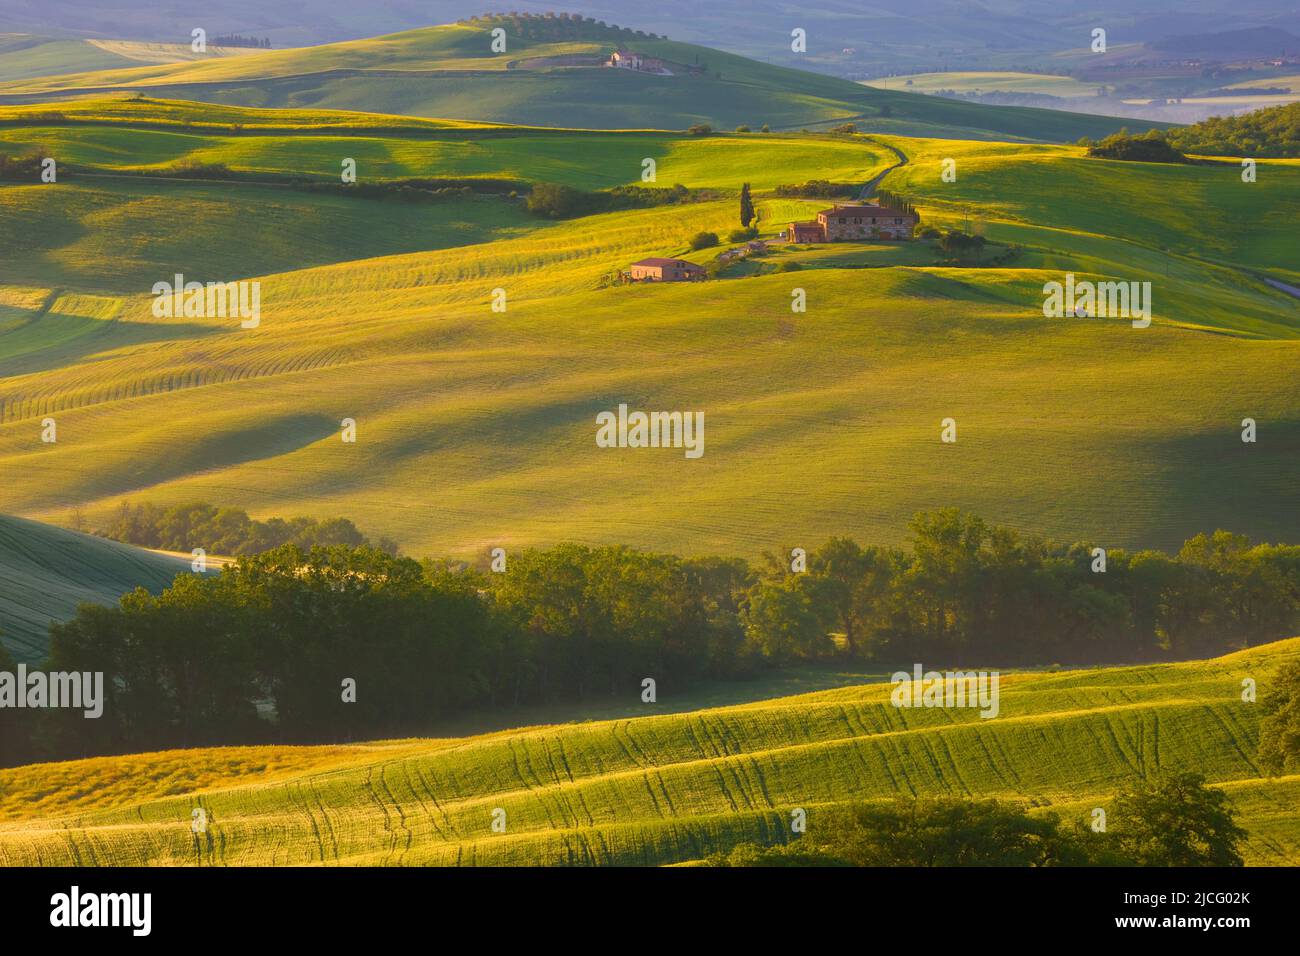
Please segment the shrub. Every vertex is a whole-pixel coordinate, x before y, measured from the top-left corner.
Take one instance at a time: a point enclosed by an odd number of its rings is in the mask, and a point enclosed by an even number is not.
[[[552,183],[539,183],[534,186],[527,199],[527,208],[533,214],[555,219],[570,218],[591,212],[593,204],[592,196],[568,185]]]
[[[0,154],[0,180],[36,181],[40,179],[41,169],[41,157],[35,154],[18,157]]]
[[[831,198],[850,197],[856,194],[860,187],[856,184],[850,183],[835,183],[824,180],[811,180],[801,184],[790,184],[778,185],[775,190],[776,195],[783,198]]]
[[[702,231],[691,238],[689,245],[692,250],[699,250],[716,246],[720,243],[717,233]]]
[[[1156,130],[1152,130],[1140,136],[1134,137],[1129,135],[1125,129],[1108,137],[1088,149],[1089,156],[1127,161],[1170,163],[1188,163],[1187,158],[1175,148]]]

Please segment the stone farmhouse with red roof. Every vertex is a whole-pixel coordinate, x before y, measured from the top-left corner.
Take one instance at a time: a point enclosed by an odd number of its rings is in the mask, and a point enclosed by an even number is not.
[[[911,240],[918,221],[914,213],[875,204],[837,205],[818,213],[816,220],[789,223],[786,233],[786,240],[793,243],[820,243],[851,240],[889,239]]]

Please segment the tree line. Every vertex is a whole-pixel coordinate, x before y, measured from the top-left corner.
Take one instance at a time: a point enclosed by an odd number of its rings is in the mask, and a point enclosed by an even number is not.
[[[776,845],[743,844],[707,859],[706,864],[719,867],[862,866],[918,867],[987,866],[1050,867],[1054,866],[1239,867],[1244,863],[1240,850],[1248,835],[1236,824],[1236,813],[1224,791],[1204,786],[1204,777],[1188,771],[1141,781],[1117,793],[1105,809],[1105,826],[1096,830],[1081,823],[1066,826],[1055,813],[1030,813],[1015,804],[997,800],[927,799],[906,798],[830,809],[811,822],[806,835]]]
[[[1236,156],[1262,158],[1300,158],[1300,103],[1291,103],[1239,115],[1211,117],[1199,123],[1166,131],[1165,136],[1171,144],[1186,153],[1205,155]]]
[[[625,185],[595,192],[587,192],[565,184],[551,183],[538,183],[533,185],[526,199],[526,206],[529,212],[540,217],[555,219],[567,219],[619,210],[708,201],[717,198],[717,193],[710,190],[692,190],[678,183],[670,188]]]
[[[197,502],[165,507],[149,502],[135,505],[123,501],[108,524],[94,531],[97,535],[141,547],[187,553],[199,547],[211,555],[234,556],[262,553],[287,544],[307,549],[318,546],[341,545],[352,547],[372,546],[389,554],[397,554],[398,548],[392,540],[382,537],[373,542],[348,519],[342,517],[320,520],[308,517],[252,519],[245,510]]]
[[[441,719],[466,711],[639,694],[646,677],[665,692],[702,680],[746,678],[773,667],[822,660],[884,667],[1118,663],[1207,656],[1300,631],[1300,546],[1258,544],[1224,531],[1190,538],[1175,556],[1152,550],[1103,552],[1087,541],[1062,546],[987,524],[976,516],[948,509],[914,518],[909,549],[863,544],[839,537],[806,554],[796,549],[753,566],[741,558],[681,557],[614,546],[564,545],[509,554],[504,568],[405,558],[351,542],[304,549],[293,543],[242,557],[216,575],[182,574],[158,596],[138,588],[113,607],[83,605],[72,620],[52,625],[48,670],[103,672],[107,698],[103,717],[9,711],[30,724],[9,740],[8,760],[260,741],[329,741],[426,732]],[[225,510],[177,511],[178,527],[145,506],[122,512],[126,522],[143,513],[155,545],[183,550],[198,541],[216,552],[214,532],[183,523],[197,516],[218,530]],[[1274,724],[1282,764],[1295,749],[1299,706],[1280,706]]]

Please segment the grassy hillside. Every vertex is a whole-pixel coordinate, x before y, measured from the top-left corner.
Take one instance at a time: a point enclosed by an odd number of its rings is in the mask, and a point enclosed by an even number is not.
[[[1300,401],[1292,384],[1300,345],[1300,304],[1254,277],[1260,271],[1297,281],[1286,258],[1300,166],[1265,162],[1258,184],[1242,184],[1231,166],[1159,167],[1086,159],[1079,148],[893,139],[913,159],[885,181],[915,198],[927,223],[964,226],[968,209],[997,241],[1022,244],[1020,256],[996,269],[938,267],[924,248],[857,244],[773,254],[758,277],[679,287],[605,286],[610,276],[642,256],[684,253],[694,232],[736,228],[735,199],[621,212],[558,223],[531,218],[503,198],[414,205],[320,196],[260,186],[89,179],[0,189],[0,233],[14,250],[0,304],[0,460],[6,469],[0,508],[65,522],[78,505],[95,521],[125,500],[207,500],[269,513],[344,514],[414,553],[475,555],[489,547],[577,540],[744,556],[846,532],[865,540],[899,541],[911,513],[951,504],[1026,530],[1123,546],[1175,546],[1195,532],[1224,526],[1268,539],[1300,539],[1293,461],[1300,452]],[[590,147],[529,163],[526,130],[411,159],[424,171],[533,172],[591,185],[625,180],[641,146],[662,149],[661,181],[733,187],[741,171],[759,182],[872,172],[891,159],[878,142],[812,139],[790,159],[787,137],[642,138],[595,134]],[[1153,282],[1155,324],[1142,331],[1120,321],[1043,319],[1042,284],[1066,271]],[[262,327],[246,331],[225,319],[154,319],[147,290],[178,269],[195,279],[262,277]],[[671,452],[597,449],[594,416],[623,402],[635,407],[706,412],[706,454],[693,462]],[[767,234],[826,203],[758,197]],[[39,421],[57,416],[60,443],[39,444]],[[336,430],[345,416],[358,420],[358,443],[343,445]],[[958,182],[939,181],[939,159],[956,154]],[[959,421],[957,445],[938,442],[943,418]],[[1244,416],[1259,422],[1259,443],[1239,441]],[[790,312],[793,288],[807,290],[808,312]],[[490,311],[495,288],[507,290],[508,312]],[[716,158],[712,150],[739,150],[750,166]],[[806,266],[799,274],[772,271],[789,258]],[[649,482],[661,493],[628,495]]]
[[[156,590],[170,584],[177,573],[189,570],[189,562],[161,555],[106,540],[0,514],[0,640],[19,662],[36,663],[43,659],[47,646],[47,628],[50,621],[70,618],[82,602],[115,604],[121,594],[141,585]]]
[[[85,41],[76,39],[58,39],[20,34],[0,34],[0,83],[26,80],[35,77],[68,73],[78,73],[137,65],[125,57],[111,53]]]
[[[999,92],[1034,93],[1064,97],[1095,95],[1097,85],[1084,83],[1070,76],[1008,71],[954,71],[891,76],[865,81],[866,85],[877,88],[931,94],[942,92]]]
[[[21,154],[36,149],[68,166],[103,172],[159,172],[181,163],[221,164],[236,172],[338,181],[342,158],[354,158],[361,182],[410,178],[489,178],[564,183],[588,190],[627,184],[738,189],[743,181],[759,189],[816,178],[863,183],[897,160],[885,147],[859,138],[770,133],[726,133],[700,137],[671,132],[558,130],[425,122],[416,125],[402,118],[354,114],[336,120],[335,113],[224,108],[183,113],[184,104],[167,101],[127,102],[101,99],[81,103],[52,123],[31,107],[0,107],[0,150]],[[654,184],[642,183],[643,159],[655,159],[658,179]],[[366,129],[356,129],[361,117],[369,121]]]
[[[6,263],[8,281],[46,287],[61,294],[68,286],[109,293],[138,294],[179,269],[201,279],[234,278],[382,255],[452,247],[529,233],[539,225],[518,206],[494,199],[474,198],[430,204],[408,204],[319,195],[255,185],[177,183],[164,185],[129,179],[76,180],[53,190],[43,186],[0,186],[0,241],[18,252]],[[56,300],[46,312],[28,311],[24,328],[0,345],[0,367],[8,368],[17,348],[25,353],[63,335],[68,315],[79,320],[83,314]],[[136,332],[150,338],[192,334],[199,330],[176,323]],[[196,225],[193,229],[171,229],[179,216]],[[78,320],[78,329],[108,331],[104,323],[89,326]],[[105,318],[117,318],[119,305],[107,305]]]
[[[1074,148],[937,143],[900,143],[911,162],[890,175],[884,186],[951,214],[964,215],[967,209],[984,219],[1031,223],[1077,234],[1131,239],[1145,246],[1203,258],[1297,274],[1297,262],[1284,224],[1300,217],[1300,175],[1294,165],[1271,162],[1256,183],[1242,183],[1240,165],[1231,161],[1213,165],[1177,165],[1090,159]],[[944,158],[956,160],[957,180],[948,184],[940,178]]]
[[[508,31],[506,53],[492,52],[490,31],[497,21],[424,28],[371,39],[167,65],[104,70],[0,83],[0,102],[29,102],[108,91],[137,90],[160,96],[263,107],[305,106],[562,127],[607,128],[643,127],[680,129],[701,121],[729,128],[739,124],[794,128],[854,120],[870,120],[873,129],[918,135],[1010,137],[1062,141],[1111,133],[1123,124],[1109,118],[1012,107],[990,107],[873,89],[846,80],[762,63],[712,49],[590,25],[573,29],[535,20],[525,35]],[[675,64],[671,76],[599,68],[595,62],[621,45]]]
[[[28,80],[36,77],[127,68],[144,64],[172,63],[210,57],[214,58],[240,55],[253,50],[241,48],[210,47],[206,54],[193,53],[189,44],[161,43],[121,40],[83,40],[0,33],[0,83]]]
[[[846,801],[903,796],[997,797],[1059,812],[1066,821],[1084,821],[1120,787],[1163,770],[1194,768],[1232,796],[1249,836],[1248,863],[1294,865],[1300,861],[1300,778],[1262,779],[1255,763],[1259,706],[1240,700],[1241,679],[1253,677],[1264,694],[1277,666],[1300,655],[1300,638],[1205,662],[1002,676],[1000,716],[983,721],[974,710],[899,710],[889,703],[890,684],[872,683],[695,712],[535,727],[478,736],[312,748],[224,748],[77,761],[0,771],[0,865],[338,865],[665,864],[693,860],[741,842],[787,842],[791,809],[805,808],[813,833],[824,810]],[[188,827],[195,806],[207,813],[208,831],[196,839]],[[492,812],[506,811],[507,832],[491,833]]]

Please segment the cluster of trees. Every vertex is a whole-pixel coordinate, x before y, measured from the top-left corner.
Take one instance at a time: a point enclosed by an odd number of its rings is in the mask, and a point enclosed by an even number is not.
[[[1162,131],[1153,129],[1136,136],[1130,135],[1127,129],[1123,129],[1097,142],[1084,138],[1079,141],[1079,145],[1087,146],[1089,155],[1094,157],[1137,162],[1175,163],[1189,163],[1187,157],[1169,142]]]
[[[861,186],[851,183],[836,183],[824,180],[811,180],[801,184],[788,184],[778,185],[774,191],[776,196],[786,198],[848,198],[856,195]]]
[[[921,220],[920,214],[912,202],[906,196],[884,189],[876,189],[876,197],[883,206],[901,211],[914,216],[919,224]]]
[[[13,711],[27,726],[5,725],[6,760],[43,759],[221,743],[340,740],[429,731],[433,721],[472,707],[499,707],[641,692],[646,676],[667,688],[707,678],[747,676],[763,664],[740,622],[739,604],[750,571],[742,561],[683,559],[614,547],[592,549],[571,545],[510,556],[509,573],[493,574],[455,565],[396,557],[371,548],[329,547],[305,552],[291,545],[240,560],[216,576],[181,575],[159,596],[138,588],[113,608],[85,604],[69,622],[52,625],[48,670],[105,673],[104,716],[86,721],[79,711]]]
[[[1300,660],[1283,668],[1271,684],[1271,690],[1262,701],[1264,717],[1261,722],[1259,755],[1261,768],[1272,776],[1300,773]]]
[[[100,536],[147,548],[187,552],[199,547],[214,555],[252,555],[289,544],[306,549],[318,546],[341,545],[351,547],[366,547],[372,543],[348,518],[319,519],[306,517],[274,518],[263,521],[252,519],[244,510],[205,503],[189,503],[166,507],[151,503],[133,505],[124,501],[109,524],[95,532]],[[397,545],[386,537],[373,543],[378,550],[397,554]]]
[[[669,688],[704,679],[740,678],[793,662],[847,658],[883,667],[1121,662],[1207,655],[1300,631],[1300,546],[1256,545],[1223,531],[1190,539],[1175,557],[1156,551],[1102,553],[1085,542],[1059,547],[951,510],[916,517],[909,551],[834,538],[821,548],[753,567],[741,559],[685,558],[618,547],[560,546],[511,554],[505,571],[396,557],[373,548],[335,545],[305,551],[292,544],[240,560],[217,576],[182,575],[159,596],[138,589],[113,608],[83,606],[71,621],[51,626],[50,670],[103,671],[110,683],[104,717],[94,721],[52,716],[41,734],[27,735],[52,756],[265,740],[331,740],[428,731],[433,721],[468,708],[514,706],[638,692],[645,677]],[[222,513],[205,506],[161,512],[144,506],[122,512],[122,537],[182,550],[197,541],[215,551],[221,546]],[[1297,676],[1268,726],[1283,767],[1300,750],[1300,682]],[[342,701],[343,680],[356,680],[356,702]]]
[[[1267,158],[1300,158],[1300,102],[1285,105],[1258,110],[1244,115],[1213,117],[1189,126],[1172,129],[1164,134],[1171,145],[1186,153]]]
[[[657,38],[655,34],[614,25],[575,13],[549,11],[537,14],[528,12],[511,11],[507,13],[489,13],[470,17],[460,23],[508,24],[515,35],[530,38],[568,38],[637,37],[649,39]]]
[[[34,152],[30,154],[18,156],[4,153],[0,153],[0,180],[9,180],[23,182],[39,182],[41,171],[41,157]]]
[[[469,197],[476,194],[513,196],[529,187],[525,181],[500,178],[413,178],[345,183],[334,180],[311,180],[298,175],[287,175],[257,171],[237,171],[220,162],[201,162],[191,159],[181,159],[161,168],[138,171],[139,175],[220,181],[247,182],[281,185],[304,191],[372,199],[397,199],[405,202],[434,201]],[[237,125],[229,131],[238,132],[243,128]]]
[[[986,244],[986,239],[982,236],[973,236],[952,228],[946,232],[937,231],[935,246],[938,253],[952,261],[963,261],[970,258],[980,259]]]
[[[999,527],[954,509],[917,515],[911,524],[912,550],[859,544],[839,537],[806,556],[807,572],[795,574],[788,561],[769,559],[768,574],[747,597],[750,631],[788,656],[805,656],[837,633],[851,656],[878,663],[938,660],[994,664],[1123,662],[1206,656],[1300,632],[1300,545],[1251,544],[1245,536],[1222,531],[1191,537],[1174,556],[1155,550],[1103,550],[1090,541],[1061,545]],[[771,625],[754,618],[756,602],[780,604]]]
[[[621,186],[598,192],[587,192],[565,184],[539,183],[533,186],[527,198],[527,208],[533,214],[552,219],[567,219],[622,209],[643,208],[708,200],[716,197],[711,191],[692,190],[680,184],[667,188],[632,186]]]
[[[307,193],[324,193],[358,199],[395,199],[403,203],[435,203],[453,199],[468,199],[475,195],[499,196],[510,195],[512,199],[525,184],[507,179],[392,179],[386,182],[309,182],[298,180],[291,185]]]
[[[1243,866],[1240,847],[1248,834],[1235,824],[1235,813],[1223,791],[1206,787],[1200,774],[1182,773],[1142,782],[1117,794],[1107,812],[1105,831],[1097,832],[1081,824],[1066,827],[1055,813],[1031,815],[1016,805],[993,800],[978,801],[901,799],[888,803],[857,805],[812,824],[807,834],[788,844],[766,847],[747,843],[709,860],[713,866],[884,866],[907,867],[974,866],[1181,866]]]

